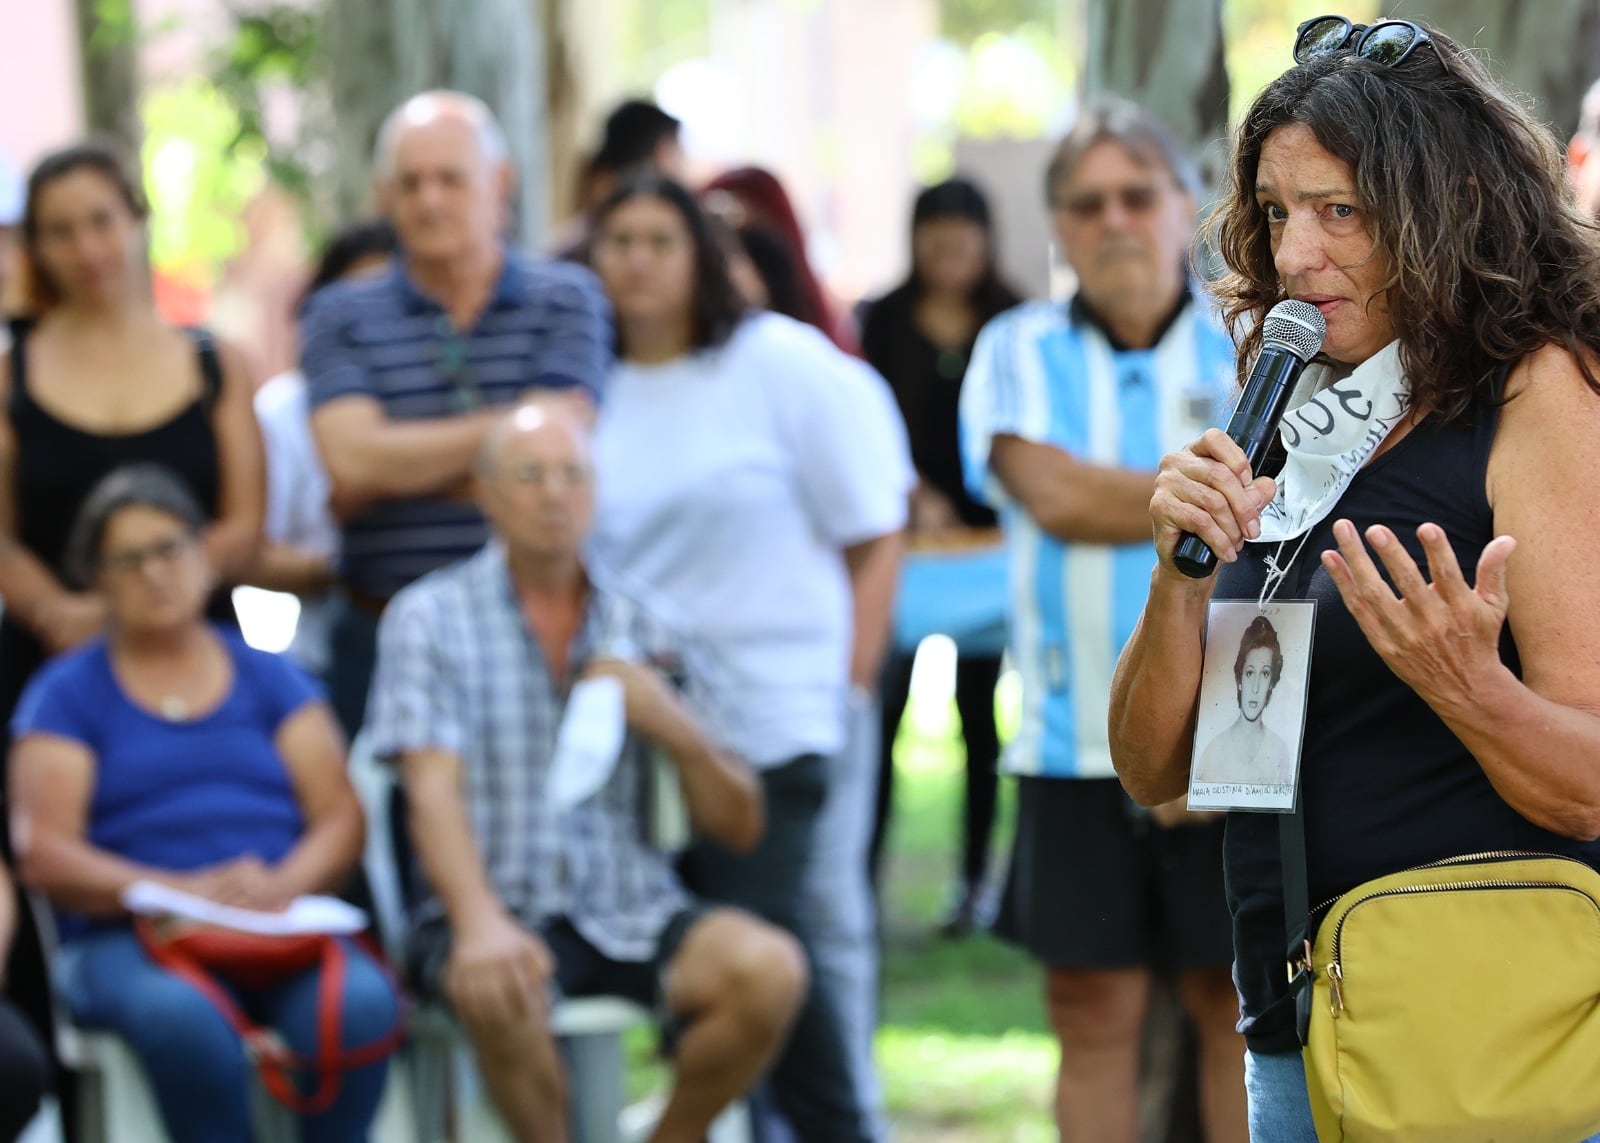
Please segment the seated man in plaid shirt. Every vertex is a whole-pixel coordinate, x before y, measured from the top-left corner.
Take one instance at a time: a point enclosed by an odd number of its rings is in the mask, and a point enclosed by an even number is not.
[[[378,756],[396,761],[409,799],[410,831],[431,893],[415,917],[408,960],[420,992],[449,1003],[472,1037],[489,1092],[519,1141],[567,1139],[564,1077],[549,1022],[551,996],[618,995],[661,1010],[675,1034],[676,1085],[653,1139],[699,1142],[719,1111],[755,1083],[779,1048],[806,988],[804,955],[791,937],[742,912],[701,907],[681,887],[667,858],[646,841],[643,816],[652,746],[675,763],[691,823],[701,833],[739,851],[755,846],[763,827],[759,784],[744,763],[717,750],[653,663],[683,662],[682,650],[651,615],[616,591],[579,557],[592,514],[593,480],[586,429],[571,412],[552,404],[522,406],[490,433],[477,470],[479,500],[495,536],[465,562],[431,573],[401,592],[383,616],[367,729]],[[613,676],[623,690],[627,736],[615,768],[594,793],[563,810],[549,796],[559,726],[575,680]]]

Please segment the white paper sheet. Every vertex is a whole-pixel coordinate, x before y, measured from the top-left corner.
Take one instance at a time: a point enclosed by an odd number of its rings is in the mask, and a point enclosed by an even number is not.
[[[614,772],[626,737],[626,711],[622,681],[608,675],[581,680],[573,687],[569,695],[547,781],[546,793],[557,810],[565,810],[577,805],[598,792]]]
[[[367,918],[363,911],[341,900],[324,896],[301,896],[280,914],[221,905],[195,895],[150,881],[137,881],[126,887],[121,894],[122,905],[136,915],[167,916],[263,935],[354,934],[367,928]]]

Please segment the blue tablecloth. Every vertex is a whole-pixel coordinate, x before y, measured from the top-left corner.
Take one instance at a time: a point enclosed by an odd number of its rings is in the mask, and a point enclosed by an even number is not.
[[[894,643],[897,650],[912,653],[923,638],[939,633],[951,637],[961,652],[978,655],[999,655],[1005,649],[1008,593],[1006,555],[999,546],[956,551],[912,551],[903,563],[894,617]]]

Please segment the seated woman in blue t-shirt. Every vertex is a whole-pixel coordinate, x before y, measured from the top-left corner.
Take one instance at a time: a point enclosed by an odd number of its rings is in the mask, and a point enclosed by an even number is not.
[[[132,1046],[149,1075],[169,1134],[175,1142],[249,1139],[249,1062],[240,1040],[216,1008],[189,984],[152,963],[128,921],[119,894],[134,880],[154,880],[225,904],[275,911],[301,895],[337,889],[358,861],[363,833],[362,811],[347,779],[341,734],[312,683],[288,659],[255,650],[203,617],[211,582],[198,540],[204,517],[181,483],[159,466],[136,466],[110,474],[85,501],[68,556],[77,577],[103,595],[109,616],[107,635],[51,661],[32,681],[14,714],[11,774],[19,824],[16,840],[20,874],[62,910],[63,953],[55,973],[74,1022],[118,1033]],[[252,1019],[276,1029],[296,1054],[316,1055],[319,972],[314,968],[261,991],[234,990]],[[350,946],[341,1033],[348,1048],[378,1040],[394,1022],[396,999],[386,977],[364,952]],[[306,1117],[303,1138],[310,1143],[365,1141],[385,1082],[383,1062],[345,1073],[337,1100],[327,1112]]]

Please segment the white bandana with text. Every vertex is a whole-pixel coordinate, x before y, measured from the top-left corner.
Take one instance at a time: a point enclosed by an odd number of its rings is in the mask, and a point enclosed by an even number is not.
[[[1298,401],[1284,417],[1279,434],[1289,457],[1277,478],[1275,499],[1262,510],[1260,543],[1280,542],[1303,535],[1329,515],[1353,479],[1409,408],[1409,385],[1400,366],[1399,342],[1394,340],[1343,378],[1333,367],[1315,364],[1306,369],[1291,400]]]

